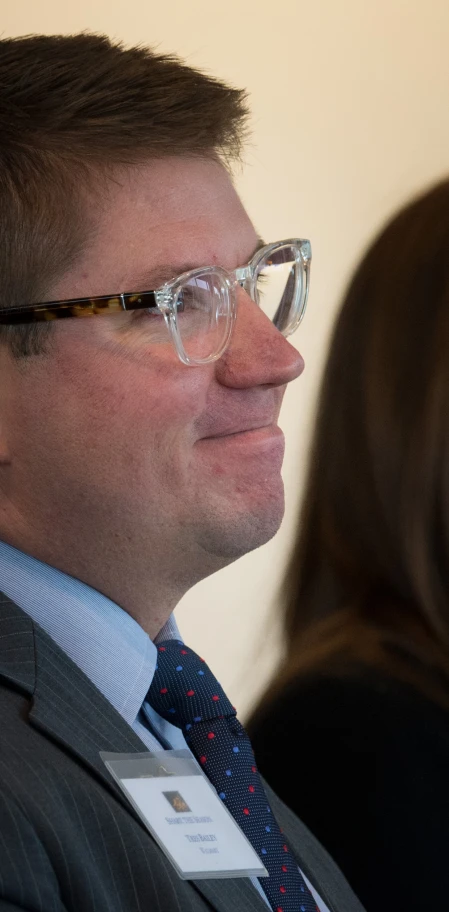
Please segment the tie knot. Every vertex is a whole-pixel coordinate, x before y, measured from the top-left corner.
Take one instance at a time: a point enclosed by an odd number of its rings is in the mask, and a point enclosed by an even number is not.
[[[235,717],[236,712],[222,688],[204,660],[178,640],[166,640],[157,645],[158,655],[155,673],[148,694],[148,700],[156,711],[166,720],[188,732],[194,724],[226,717]]]

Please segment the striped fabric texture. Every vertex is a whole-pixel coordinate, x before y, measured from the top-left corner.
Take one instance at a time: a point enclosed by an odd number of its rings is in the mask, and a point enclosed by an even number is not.
[[[0,912],[159,912],[266,912],[265,902],[246,879],[181,881],[103,765],[99,752],[141,752],[146,747],[113,706],[40,627],[6,597],[0,598]],[[267,789],[270,804],[304,873],[320,893],[332,912],[364,912],[330,857],[296,817]]]
[[[158,662],[149,694],[149,701],[163,717],[170,719],[183,730],[188,746],[225,805],[255,850],[269,874],[259,881],[273,912],[320,912],[302,876],[268,801],[248,735],[236,717],[236,711],[205,661],[183,642],[171,639],[158,642]]]

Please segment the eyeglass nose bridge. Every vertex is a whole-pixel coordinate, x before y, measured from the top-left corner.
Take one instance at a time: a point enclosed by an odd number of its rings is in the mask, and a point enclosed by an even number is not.
[[[254,291],[254,277],[252,265],[247,265],[237,268],[232,274],[234,279],[235,285],[242,289],[252,300],[255,300]]]
[[[234,271],[233,275],[237,283],[243,288],[252,280],[252,269],[250,265],[239,267]]]

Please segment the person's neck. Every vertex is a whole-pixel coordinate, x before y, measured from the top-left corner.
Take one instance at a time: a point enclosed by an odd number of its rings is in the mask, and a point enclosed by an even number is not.
[[[63,522],[53,522],[40,511],[34,511],[33,515],[38,517],[37,525],[33,525],[17,510],[11,517],[11,510],[5,510],[2,523],[0,511],[0,539],[39,560],[84,583],[107,597],[130,615],[153,640],[167,621],[178,603],[188,590],[198,582],[223,566],[223,560],[218,556],[206,553],[191,540],[162,542],[156,534],[151,542],[147,529],[145,534],[123,521],[113,529],[90,532],[86,523],[77,523],[75,511],[63,516]]]
[[[98,560],[94,562],[79,553],[69,549],[63,554],[48,541],[38,545],[29,541],[25,541],[0,530],[0,539],[20,551],[80,581],[105,596],[129,614],[142,627],[153,641],[189,587],[183,586],[172,579],[164,579],[161,573],[152,575],[147,567],[144,573],[142,567],[135,561],[126,563],[123,559],[119,560],[111,554],[108,560]]]

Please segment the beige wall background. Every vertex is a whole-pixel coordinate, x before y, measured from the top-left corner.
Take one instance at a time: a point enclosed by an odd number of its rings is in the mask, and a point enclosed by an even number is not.
[[[285,522],[274,541],[196,587],[181,602],[177,614],[183,635],[211,664],[243,716],[247,713],[279,659],[277,589],[291,542],[302,488],[316,393],[328,336],[341,291],[354,263],[381,222],[411,194],[449,171],[449,5],[447,0],[299,0],[228,0],[224,3],[209,0],[78,0],[74,3],[51,0],[2,0],[0,22],[4,37],[32,33],[68,33],[86,30],[102,32],[129,43],[149,44],[165,51],[175,51],[192,63],[250,90],[253,114],[253,141],[247,153],[245,169],[237,178],[239,190],[260,232],[269,240],[298,235],[312,239],[314,257],[309,309],[295,341],[305,358],[306,372],[287,392],[281,420],[287,441],[284,475],[287,505]]]

